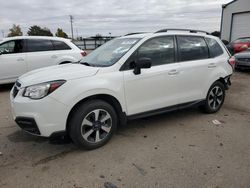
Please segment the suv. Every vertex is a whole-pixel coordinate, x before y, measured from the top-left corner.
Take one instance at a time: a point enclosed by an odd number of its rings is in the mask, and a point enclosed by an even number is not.
[[[53,37],[22,36],[20,37],[12,37],[4,39],[0,44],[0,84],[10,83],[15,82],[18,77],[27,72],[35,69],[52,65],[55,65],[78,61],[87,54],[80,49],[69,40],[61,38]]]
[[[21,128],[32,134],[48,137],[67,133],[78,146],[88,149],[92,149],[102,146],[110,140],[118,125],[124,124],[129,120],[165,112],[195,105],[199,105],[206,113],[215,113],[221,108],[225,97],[225,91],[230,83],[230,76],[233,72],[234,59],[230,59],[229,53],[221,41],[217,38],[202,32],[185,30],[162,30],[155,33],[149,33],[130,35],[114,39],[108,42],[95,50],[78,63],[50,67],[30,72],[20,77],[13,87],[10,95],[13,115],[16,122]]]

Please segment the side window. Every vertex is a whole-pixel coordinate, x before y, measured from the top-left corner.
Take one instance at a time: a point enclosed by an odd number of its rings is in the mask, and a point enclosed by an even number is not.
[[[54,50],[71,50],[71,48],[65,43],[61,41],[57,41],[53,40],[52,41],[54,48]]]
[[[27,40],[28,52],[33,52],[46,51],[50,51],[54,49],[52,44],[50,40],[34,39],[29,39]]]
[[[178,48],[179,56],[179,60],[182,61],[187,61],[194,60],[205,59],[209,57],[207,45],[204,39],[205,38],[193,36],[177,36]]]
[[[173,63],[175,60],[175,56],[174,37],[172,36],[165,36],[163,37],[159,37],[151,39],[143,44],[141,46],[138,51],[138,59],[143,57],[150,58],[151,58],[152,62],[152,66],[160,65],[164,64]]]
[[[24,48],[24,44],[23,40],[12,40],[14,41],[9,41],[4,43],[0,45],[0,51],[2,54],[6,54],[19,53],[23,52]]]
[[[208,45],[210,54],[210,57],[213,57],[211,58],[219,56],[223,54],[223,51],[221,47],[217,42],[215,39],[209,38],[205,38],[206,41]]]

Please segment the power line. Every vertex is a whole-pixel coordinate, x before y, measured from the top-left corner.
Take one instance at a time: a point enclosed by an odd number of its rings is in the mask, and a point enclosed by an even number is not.
[[[73,19],[74,19],[72,15],[69,15],[70,19],[71,26],[71,30],[72,40],[74,40],[73,27]]]

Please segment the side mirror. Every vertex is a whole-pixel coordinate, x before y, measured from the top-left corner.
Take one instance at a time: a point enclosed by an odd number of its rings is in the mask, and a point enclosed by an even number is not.
[[[151,58],[141,58],[135,62],[134,63],[134,71],[133,71],[135,75],[141,74],[141,69],[151,68],[152,61]]]

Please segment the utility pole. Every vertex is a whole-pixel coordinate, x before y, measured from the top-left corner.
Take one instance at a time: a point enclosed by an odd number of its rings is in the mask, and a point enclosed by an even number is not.
[[[4,37],[4,30],[1,30],[2,34],[3,39]]]
[[[74,19],[72,15],[69,15],[70,18],[71,28],[72,40],[74,40],[73,29],[73,19]]]

